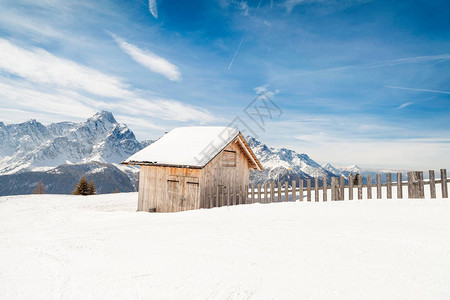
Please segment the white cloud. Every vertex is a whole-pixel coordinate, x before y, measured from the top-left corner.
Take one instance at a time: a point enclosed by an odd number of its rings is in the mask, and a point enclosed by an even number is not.
[[[413,104],[415,102],[408,102],[404,103],[397,107],[397,109],[402,109],[409,106]]]
[[[14,114],[10,116],[4,113],[0,114],[4,122],[22,122],[24,117],[34,113],[37,116],[49,116],[40,120],[44,122],[58,120],[84,119],[103,109],[128,116],[129,123],[138,124],[143,128],[161,129],[158,122],[164,120],[180,122],[209,123],[218,120],[207,110],[174,100],[153,97],[144,98],[147,92],[133,89],[122,82],[120,78],[109,76],[96,70],[56,56],[39,48],[28,50],[15,45],[8,41],[0,38],[0,107],[2,112],[14,110],[27,112],[23,114]],[[89,94],[111,98],[106,101],[93,98]],[[154,118],[154,123],[145,121],[148,116]]]
[[[69,93],[62,91],[43,92],[28,88],[24,85],[20,85],[16,83],[0,82],[0,106],[2,109],[20,109],[28,111],[40,112],[64,116],[74,118],[85,118],[92,115],[102,106],[101,103],[92,101],[81,96],[75,93]],[[94,104],[95,103],[99,104],[97,108]]]
[[[154,16],[153,17],[157,19],[158,17],[157,5],[157,1],[155,0],[149,0],[149,9],[150,13]]]
[[[133,45],[128,43],[119,37],[114,34],[110,33],[111,35],[119,45],[121,49],[129,55],[137,62],[153,72],[160,74],[164,76],[168,79],[174,81],[180,81],[182,77],[181,73],[178,67],[174,65],[165,59],[147,50],[143,50]]]
[[[95,95],[116,98],[121,98],[132,97],[133,93],[128,90],[128,85],[123,83],[121,79],[116,77],[107,75],[94,69],[74,62],[70,60],[58,57],[40,48],[34,48],[30,50],[25,49],[13,44],[7,40],[0,38],[0,69],[7,72],[37,83],[55,85],[60,87],[80,89]]]
[[[132,99],[120,109],[130,114],[145,115],[153,117],[157,117],[166,120],[171,120],[183,122],[194,121],[201,123],[209,123],[215,121],[214,116],[209,111],[173,100],[163,99],[153,99],[149,100],[143,99]]]
[[[123,115],[128,115],[127,123],[139,124],[144,128],[162,129],[157,124],[147,122],[141,122],[143,116],[151,117],[156,119],[183,122],[209,123],[217,120],[208,110],[182,103],[178,101],[158,98],[154,99],[130,98],[125,101],[122,100],[105,102],[88,98],[69,90],[47,89],[43,92],[16,81],[4,79],[4,82],[0,82],[0,109],[19,109],[50,114],[60,115],[63,121],[64,117],[75,118],[86,118],[92,115],[97,111],[105,109],[115,112],[119,112]],[[17,119],[11,118],[7,118],[8,121],[23,121],[19,115]]]

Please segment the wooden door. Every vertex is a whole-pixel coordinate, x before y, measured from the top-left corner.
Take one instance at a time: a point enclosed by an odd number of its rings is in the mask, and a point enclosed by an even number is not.
[[[198,202],[199,196],[199,182],[198,177],[192,177],[172,175],[167,182],[167,212],[174,212],[195,209]]]

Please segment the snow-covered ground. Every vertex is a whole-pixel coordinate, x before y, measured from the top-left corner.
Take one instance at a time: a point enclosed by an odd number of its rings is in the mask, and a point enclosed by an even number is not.
[[[0,197],[0,299],[306,299],[450,299],[450,199],[341,201],[324,203],[306,202],[245,205],[166,214],[136,213],[137,193],[92,196],[40,195]]]

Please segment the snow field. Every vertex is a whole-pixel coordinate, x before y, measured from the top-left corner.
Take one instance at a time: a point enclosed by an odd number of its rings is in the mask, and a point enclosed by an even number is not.
[[[0,197],[0,299],[264,299],[450,299],[450,220],[448,216],[450,199],[406,199],[322,202],[305,202],[243,205],[177,213],[159,214],[136,212],[137,193],[92,196],[52,195],[36,195]]]

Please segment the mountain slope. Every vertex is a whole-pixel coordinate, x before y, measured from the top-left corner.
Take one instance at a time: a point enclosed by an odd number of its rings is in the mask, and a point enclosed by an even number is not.
[[[10,195],[31,194],[36,186],[38,181],[42,181],[46,191],[45,192],[49,194],[71,194],[79,180],[83,176],[93,180],[97,189],[97,193],[101,194],[114,192],[116,189],[120,192],[134,192],[135,188],[130,178],[123,172],[111,164],[99,162],[89,162],[85,163],[69,164],[62,165],[47,171],[37,171],[33,172],[29,171],[21,172],[16,174],[0,175],[0,195]]]
[[[282,181],[280,182],[302,179],[322,178],[326,177],[328,179],[333,176],[337,176],[335,174],[325,169],[312,159],[306,154],[300,154],[290,149],[282,148],[281,149],[269,147],[253,138],[249,138],[248,142],[253,151],[260,161],[264,168],[262,172],[256,171],[252,171],[250,175],[250,182],[254,184],[261,183],[267,181]]]
[[[46,126],[34,120],[19,124],[5,125],[0,126],[0,174],[12,174],[18,172],[47,170],[62,164],[80,162],[97,161],[111,163],[119,163],[144,147],[137,141],[132,131],[128,129],[126,125],[118,123],[110,112],[103,111],[96,114],[85,122],[80,123],[64,122],[51,124]]]

